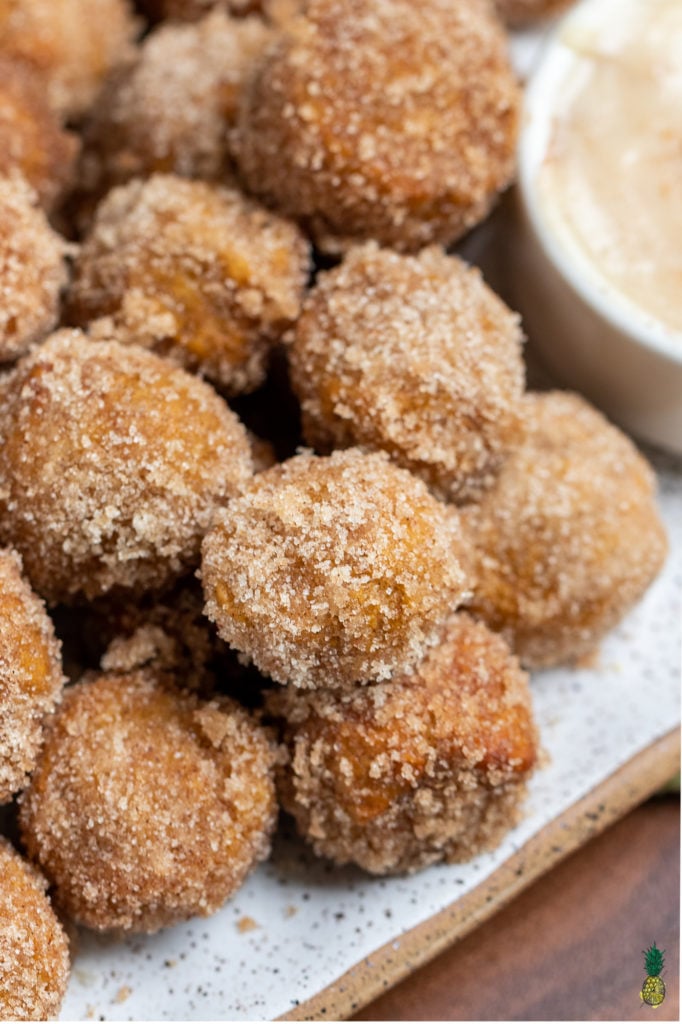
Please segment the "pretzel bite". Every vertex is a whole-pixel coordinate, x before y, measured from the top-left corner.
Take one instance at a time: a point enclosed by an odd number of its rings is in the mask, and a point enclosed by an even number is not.
[[[478,582],[471,608],[495,630],[501,630],[519,657],[529,667],[548,666],[591,654],[601,639],[643,594],[662,566],[667,551],[666,535],[655,504],[655,479],[651,469],[627,437],[576,394],[555,392],[528,395],[525,400],[526,441],[506,462],[494,487],[462,514],[477,555]]]
[[[163,25],[145,39],[135,59],[112,75],[90,115],[85,132],[85,146],[81,170],[85,191],[101,196],[111,187],[137,176],[145,177],[155,172],[171,172],[190,178],[223,180],[232,172],[228,148],[228,130],[235,120],[239,91],[255,60],[272,36],[271,30],[258,18],[236,20],[217,9],[195,25]]]
[[[69,319],[82,326],[91,323],[91,333],[117,336],[118,341],[149,347],[189,369],[201,372],[233,394],[253,390],[263,381],[268,348],[296,318],[309,272],[309,246],[295,225],[269,213],[237,192],[173,176],[157,175],[146,181],[135,181],[112,191],[99,207],[91,234],[85,241],[78,258],[68,304]]]
[[[5,839],[0,838],[0,990],[0,1020],[40,1021],[56,1019],[66,990],[69,972],[69,951],[67,937],[55,914],[45,893],[46,885],[39,873],[19,856]]]
[[[268,694],[268,711],[283,719],[289,762],[281,772],[280,793],[284,808],[295,817],[299,831],[312,845],[316,853],[342,864],[352,862],[375,874],[412,871],[437,861],[463,861],[496,844],[515,823],[526,783],[537,759],[537,735],[532,715],[528,679],[501,639],[462,613],[451,618],[440,642],[411,673],[384,683],[337,693],[326,689],[300,694],[285,688]]]
[[[304,453],[257,475],[243,495],[217,514],[203,545],[202,576],[208,616],[216,624],[220,635],[275,681],[302,687],[345,687],[360,681],[384,679],[418,661],[437,638],[442,623],[469,592],[457,513],[436,502],[419,479],[391,464],[385,456],[351,449],[323,458]]]
[[[64,679],[61,662],[60,646],[43,603],[32,591],[21,575],[21,562],[16,552],[0,548],[0,803],[5,803],[22,788],[35,765],[42,740],[44,720],[60,699]]]
[[[3,53],[27,62],[41,73],[44,79],[48,102],[57,113],[71,119],[80,117],[92,103],[107,73],[131,52],[131,44],[138,28],[127,0],[87,0],[85,7],[82,0],[1,0],[0,5],[0,45]]]
[[[62,129],[46,101],[40,76],[24,63],[6,58],[0,50],[0,177],[10,177],[21,174],[35,191],[43,208],[50,212],[73,180],[74,164],[79,145],[75,135]]]
[[[67,245],[51,228],[42,210],[35,205],[35,194],[20,177],[0,178],[0,363],[11,361],[20,355],[33,343],[49,333],[58,321],[60,290],[66,283],[66,269],[64,259]]]
[[[573,0],[494,0],[499,15],[508,25],[515,27],[529,24],[558,13],[570,5]]]
[[[21,553],[28,579],[49,602],[66,601],[81,593],[90,599],[115,587],[142,590],[166,584],[197,564],[200,543],[215,510],[251,479],[251,459],[245,431],[238,419],[208,385],[147,351],[110,342],[94,342],[78,331],[60,331],[22,361],[0,384],[0,535]]]
[[[308,0],[304,14],[288,23],[278,44],[270,48],[244,92],[235,140],[235,155],[246,187],[282,213],[302,220],[321,249],[335,254],[356,240],[372,238],[399,250],[416,250],[431,242],[452,243],[485,216],[498,192],[509,184],[513,171],[520,94],[508,60],[504,29],[483,0]]]
[[[320,451],[357,444],[386,450],[397,462],[421,476],[440,498],[459,502],[474,499],[493,479],[511,446],[519,440],[524,375],[519,320],[485,285],[478,271],[433,247],[416,256],[402,256],[371,243],[351,249],[340,266],[320,276],[305,303],[289,352],[293,386],[301,401],[305,439]]]
[[[97,930],[116,929],[149,933],[192,916],[212,914],[237,890],[254,864],[268,855],[277,812],[273,776],[276,751],[267,734],[242,707],[225,697],[208,702],[174,688],[170,678],[147,669],[127,674],[104,674],[88,678],[67,690],[61,708],[50,724],[42,756],[29,789],[22,795],[20,820],[23,838],[30,856],[39,862],[55,890],[55,901],[75,920]]]

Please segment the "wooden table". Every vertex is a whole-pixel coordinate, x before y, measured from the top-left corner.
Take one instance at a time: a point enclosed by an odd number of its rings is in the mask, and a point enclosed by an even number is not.
[[[355,1020],[678,1020],[680,857],[679,798],[673,795],[649,800],[556,867],[478,929],[364,1009]],[[644,976],[642,950],[655,940],[666,952],[666,1001],[655,1011],[642,1004],[638,995]]]

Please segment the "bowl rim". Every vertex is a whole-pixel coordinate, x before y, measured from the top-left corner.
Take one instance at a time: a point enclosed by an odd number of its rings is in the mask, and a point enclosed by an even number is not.
[[[665,357],[677,365],[682,365],[682,334],[650,316],[606,280],[590,274],[590,267],[595,268],[588,256],[581,261],[562,240],[544,211],[535,182],[538,170],[547,152],[551,122],[556,110],[555,95],[571,68],[579,65],[579,56],[564,43],[564,34],[571,26],[593,18],[597,20],[615,6],[615,0],[582,0],[559,21],[550,32],[524,92],[518,148],[518,188],[520,197],[533,231],[549,262],[593,311],[613,328],[632,342]],[[631,5],[646,4],[649,0],[627,0]]]

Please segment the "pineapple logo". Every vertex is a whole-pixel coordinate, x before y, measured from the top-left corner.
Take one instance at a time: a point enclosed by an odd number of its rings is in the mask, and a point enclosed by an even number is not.
[[[644,959],[647,976],[644,981],[640,994],[641,1000],[653,1008],[660,1006],[664,1000],[666,992],[665,984],[660,975],[664,965],[664,951],[657,948],[655,941],[644,953]]]

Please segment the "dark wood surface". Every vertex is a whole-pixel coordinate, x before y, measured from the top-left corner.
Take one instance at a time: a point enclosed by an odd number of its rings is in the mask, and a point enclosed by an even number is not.
[[[680,815],[677,795],[649,800],[553,869],[490,920],[360,1012],[354,1020],[679,1020]],[[654,941],[666,951],[666,1000],[656,1011],[642,1004],[638,995],[644,977],[642,950]]]

